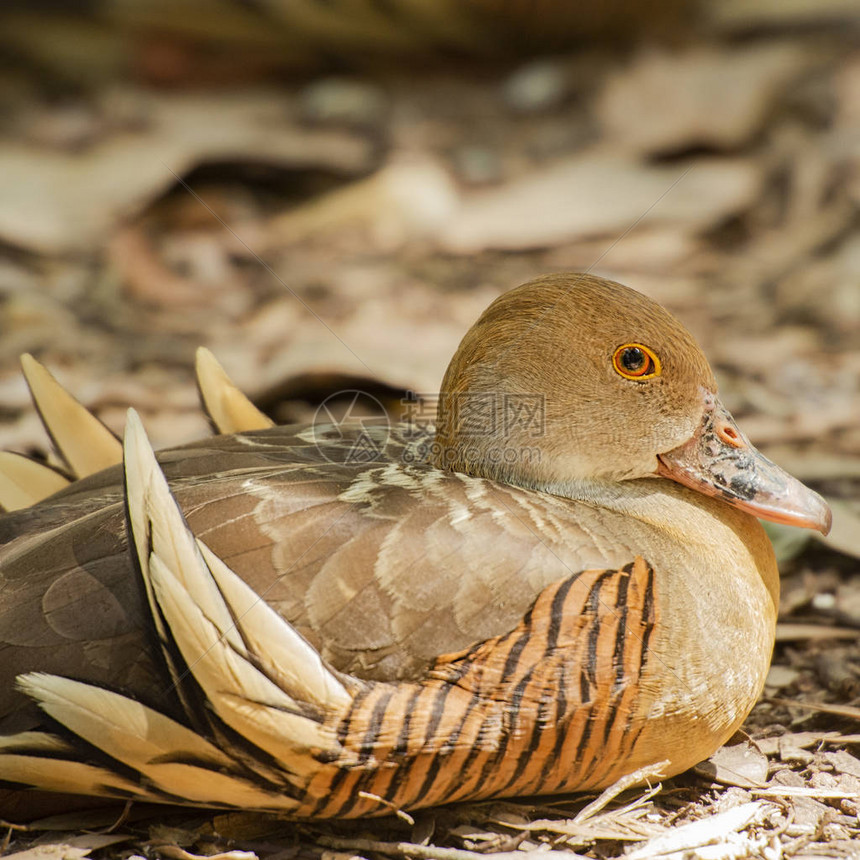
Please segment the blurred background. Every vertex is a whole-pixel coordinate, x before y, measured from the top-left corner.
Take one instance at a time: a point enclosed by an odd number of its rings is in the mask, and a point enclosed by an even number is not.
[[[837,528],[828,547],[795,533],[777,535],[785,579],[781,649],[769,693],[823,703],[860,701],[860,586],[856,581],[860,536],[860,12],[857,0],[532,0],[93,0],[6,3],[0,20],[0,447],[34,453],[47,445],[17,366],[19,353],[30,350],[109,425],[120,431],[126,405],[136,406],[159,447],[206,434],[191,371],[195,346],[212,348],[234,380],[280,421],[307,420],[321,401],[341,388],[365,388],[396,410],[403,390],[433,393],[465,329],[497,294],[547,270],[588,270],[626,283],[670,307],[697,336],[716,370],[724,400],[760,449],[834,500]],[[753,719],[806,727],[833,716],[766,703]]]

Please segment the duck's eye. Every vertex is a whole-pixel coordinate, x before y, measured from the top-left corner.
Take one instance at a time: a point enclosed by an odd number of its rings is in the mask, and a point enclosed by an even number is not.
[[[660,361],[652,350],[642,344],[634,343],[630,343],[620,346],[615,352],[613,358],[613,367],[620,375],[628,379],[639,381],[651,378],[660,374],[661,370]]]

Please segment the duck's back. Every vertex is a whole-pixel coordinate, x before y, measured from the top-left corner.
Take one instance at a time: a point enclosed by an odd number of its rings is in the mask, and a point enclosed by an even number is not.
[[[331,666],[364,679],[409,681],[425,677],[438,659],[516,630],[546,587],[586,570],[621,570],[640,555],[651,568],[647,631],[629,628],[623,583],[599,576],[583,579],[582,617],[577,620],[584,644],[602,642],[601,654],[584,649],[582,697],[600,662],[612,661],[619,691],[628,682],[643,686],[625,700],[643,724],[651,711],[686,720],[716,720],[718,734],[757,696],[766,666],[760,659],[732,693],[713,664],[737,661],[737,648],[754,635],[766,656],[774,612],[747,545],[757,526],[753,519],[664,481],[631,482],[611,499],[574,500],[438,470],[421,462],[419,446],[379,426],[317,430],[285,427],[219,438],[161,454],[160,461],[193,532],[318,649]],[[3,517],[0,561],[0,732],[30,728],[39,717],[12,685],[16,676],[29,670],[56,673],[121,691],[170,713],[169,684],[152,641],[145,598],[126,546],[121,474],[117,468],[91,477],[33,508]],[[712,528],[722,528],[725,569],[714,571],[680,526],[677,535],[648,520],[654,497],[667,509],[653,516],[697,520],[702,540],[721,540]],[[622,658],[625,635],[637,638],[643,657],[628,680]],[[612,649],[605,648],[606,618],[622,633]],[[709,626],[740,594],[741,609]],[[727,698],[731,705],[722,716],[694,711],[721,708]]]
[[[584,568],[629,561],[626,555],[599,550],[593,537],[577,527],[569,502],[435,469],[415,461],[413,441],[394,437],[383,427],[355,427],[314,434],[306,429],[284,427],[215,439],[161,453],[159,459],[193,531],[318,648],[335,667],[368,679],[410,679],[423,673],[439,654],[457,651],[511,629],[547,583]],[[163,680],[149,633],[144,596],[127,550],[121,470],[118,466],[79,482],[35,507],[0,516],[0,730],[9,730],[9,715],[26,701],[14,691],[14,678],[25,670],[54,672],[127,690],[143,700],[162,702]]]

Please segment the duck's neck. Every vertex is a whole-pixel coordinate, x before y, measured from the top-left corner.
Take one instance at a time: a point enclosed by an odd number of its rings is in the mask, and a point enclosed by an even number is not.
[[[763,528],[755,517],[716,498],[711,498],[666,479],[654,477],[627,481],[582,480],[549,482],[537,489],[550,494],[611,510],[645,523],[686,547],[695,547],[702,556],[712,557],[715,565],[724,562],[731,546],[748,554],[770,594],[776,611],[779,598],[779,578],[772,546]]]
[[[772,547],[760,523],[752,516],[716,498],[712,498],[661,477],[627,479],[623,476],[604,478],[556,478],[560,458],[536,446],[530,463],[519,446],[510,461],[486,455],[488,441],[497,445],[499,440],[476,439],[471,451],[463,437],[456,435],[446,437],[436,432],[432,461],[438,468],[496,481],[613,511],[646,524],[680,545],[694,547],[701,558],[709,558],[715,566],[721,564],[729,551],[748,559],[747,563],[757,570],[770,594],[775,608],[778,604],[779,588],[778,574]],[[566,473],[584,465],[570,460],[564,463]]]
[[[714,512],[713,504],[703,496],[665,479],[655,477],[624,481],[608,481],[592,479],[572,479],[544,482],[531,488],[557,496],[590,504],[618,512],[650,524],[665,531],[683,529],[690,515],[697,510],[705,510],[710,517]],[[726,514],[732,509],[723,503],[718,503],[716,511],[720,515]],[[679,518],[679,505],[690,507],[690,514]],[[746,519],[754,519],[743,514]]]

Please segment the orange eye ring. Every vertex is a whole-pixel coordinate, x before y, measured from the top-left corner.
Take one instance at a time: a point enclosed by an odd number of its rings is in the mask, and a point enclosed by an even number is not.
[[[656,377],[661,374],[661,364],[659,358],[650,348],[639,343],[628,343],[616,348],[612,361],[614,370],[623,377],[635,381],[642,381]]]

